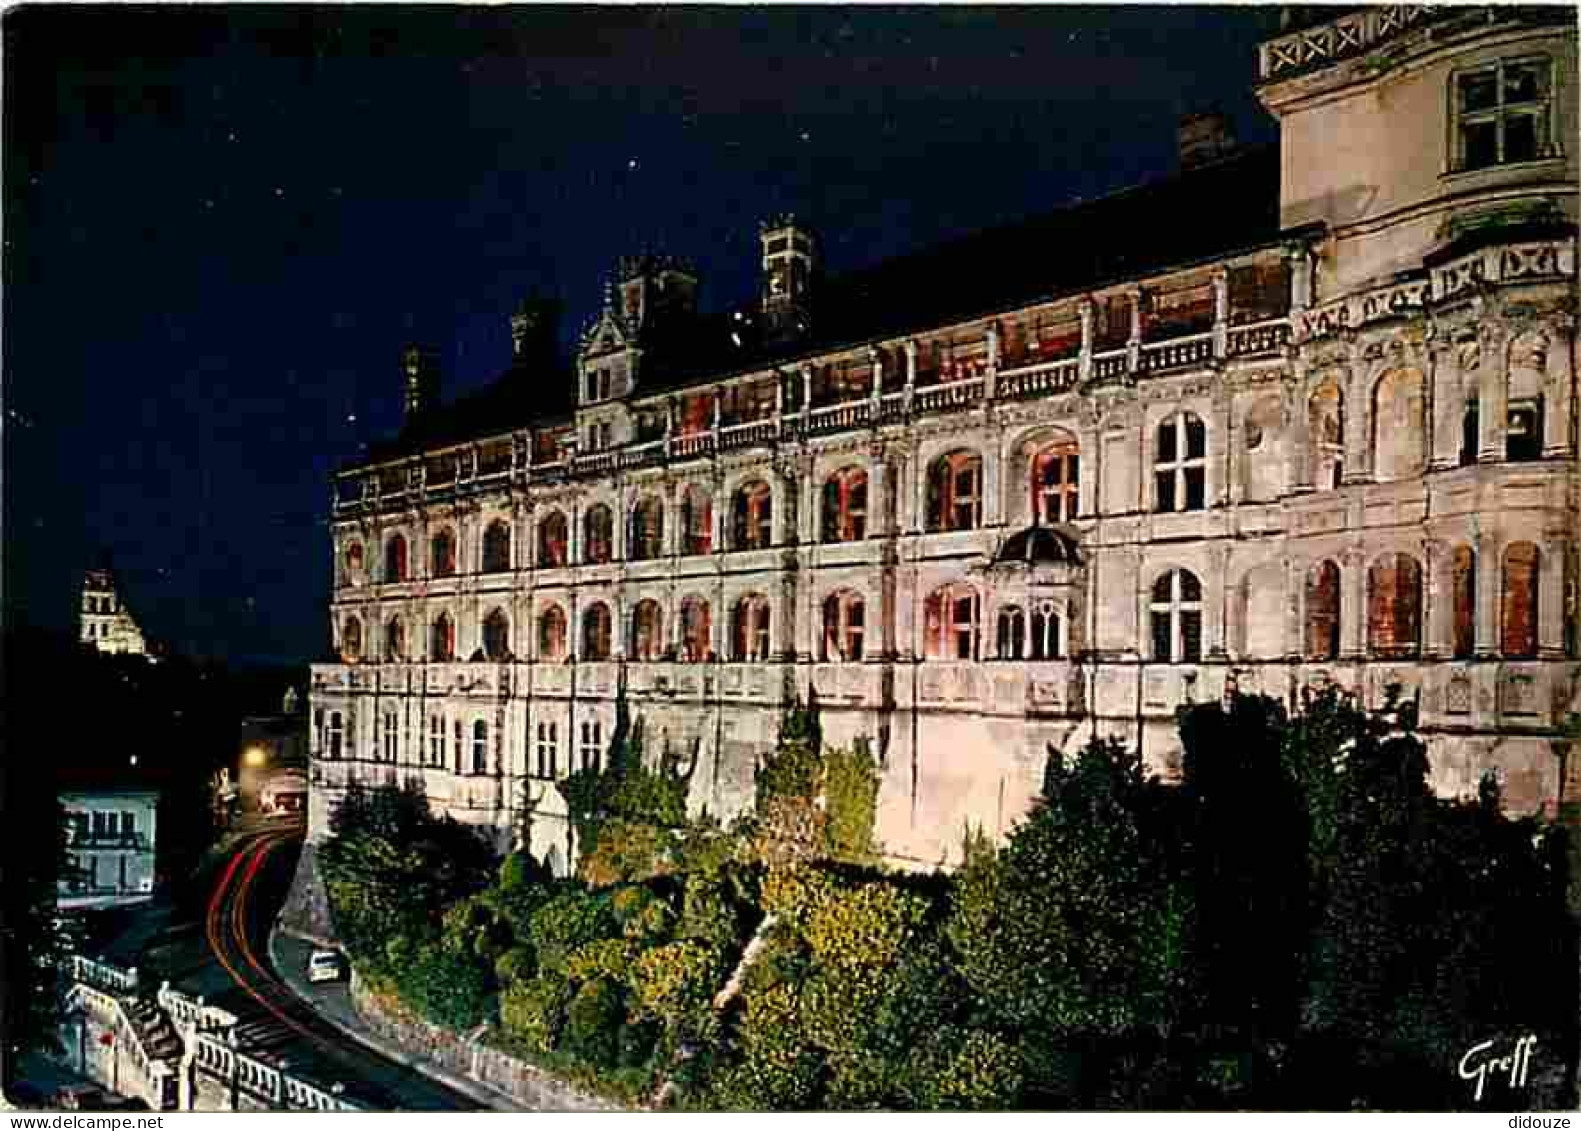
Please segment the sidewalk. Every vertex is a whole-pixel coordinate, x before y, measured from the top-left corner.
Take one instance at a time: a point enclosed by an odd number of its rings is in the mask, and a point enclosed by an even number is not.
[[[294,994],[310,1004],[319,1017],[348,1037],[368,1049],[463,1094],[494,1111],[517,1112],[524,1110],[516,1098],[483,1082],[457,1075],[426,1057],[406,1051],[367,1032],[350,1001],[349,985],[345,982],[309,983],[305,974],[307,955],[317,944],[303,941],[275,927],[269,936],[269,954],[276,970]]]

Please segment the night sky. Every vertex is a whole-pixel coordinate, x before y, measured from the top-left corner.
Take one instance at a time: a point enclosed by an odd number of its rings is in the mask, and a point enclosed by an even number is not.
[[[830,270],[846,269],[1173,171],[1178,115],[1215,104],[1231,114],[1243,142],[1272,139],[1275,126],[1251,98],[1256,42],[1276,29],[1271,9],[1113,8],[450,8],[365,5],[343,8],[17,8],[4,18],[4,604],[12,623],[72,628],[82,568],[108,551],[145,633],[183,653],[237,659],[315,660],[327,645],[329,475],[400,424],[399,348],[417,340],[441,351],[446,399],[488,383],[509,361],[508,313],[533,289],[562,298],[564,348],[597,310],[603,280],[618,256],[649,248],[690,257],[700,268],[704,308],[743,305],[755,292],[758,220],[787,208],[815,222]]]

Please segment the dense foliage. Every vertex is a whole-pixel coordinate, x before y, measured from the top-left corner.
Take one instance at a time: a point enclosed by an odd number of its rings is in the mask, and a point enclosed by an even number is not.
[[[325,850],[331,893],[355,953],[426,1017],[459,1027],[491,1021],[494,1040],[572,1079],[629,1101],[731,1109],[906,1109],[1300,1107],[1475,1107],[1457,1060],[1471,1044],[1534,1032],[1555,1067],[1521,1094],[1490,1092],[1482,1107],[1559,1106],[1573,1098],[1577,954],[1565,907],[1566,843],[1555,827],[1503,817],[1491,782],[1474,803],[1434,798],[1409,703],[1369,714],[1332,691],[1311,697],[1292,717],[1270,699],[1242,695],[1181,712],[1182,781],[1166,786],[1117,741],[1095,741],[1067,757],[1051,750],[1041,798],[999,847],[972,833],[957,873],[924,877],[883,871],[873,835],[880,776],[868,748],[824,749],[816,709],[798,706],[786,715],[778,748],[759,770],[755,808],[730,830],[684,815],[684,779],[666,757],[644,765],[640,720],[622,728],[604,768],[568,782],[582,853],[577,880],[554,880],[524,854],[510,855],[489,884],[482,863],[407,797],[360,795],[337,821],[337,840],[363,843]]]

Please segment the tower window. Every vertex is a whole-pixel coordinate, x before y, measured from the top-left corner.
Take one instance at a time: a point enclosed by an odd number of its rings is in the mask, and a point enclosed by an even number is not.
[[[1195,663],[1201,660],[1202,590],[1199,579],[1189,571],[1178,569],[1164,573],[1154,584],[1150,603],[1152,644],[1152,658],[1157,662]]]
[[[1504,61],[1455,75],[1453,103],[1455,149],[1451,167],[1456,171],[1466,171],[1551,157],[1557,151],[1551,139],[1551,69],[1546,58]]]

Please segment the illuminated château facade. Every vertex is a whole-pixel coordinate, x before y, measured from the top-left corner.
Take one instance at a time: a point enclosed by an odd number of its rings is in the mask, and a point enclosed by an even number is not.
[[[1233,149],[1212,117],[1183,125],[1182,170],[1167,179],[847,276],[824,273],[815,233],[791,216],[761,228],[762,294],[748,309],[706,315],[687,264],[648,257],[623,262],[568,374],[553,361],[553,312],[531,302],[513,319],[514,364],[485,392],[442,408],[433,358],[406,352],[406,429],[336,480],[332,630],[337,659],[312,673],[312,835],[347,781],[420,781],[436,806],[509,839],[529,803],[532,849],[562,869],[574,851],[555,781],[605,755],[621,688],[654,756],[666,745],[689,776],[691,806],[727,819],[751,802],[753,775],[792,697],[817,698],[827,741],[869,739],[882,767],[877,835],[892,859],[922,867],[954,860],[968,825],[1004,834],[1039,789],[1047,749],[1118,733],[1166,775],[1179,769],[1174,709],[1239,687],[1295,702],[1304,687],[1335,682],[1377,705],[1391,683],[1417,698],[1439,789],[1467,793],[1493,768],[1517,810],[1552,806],[1563,790],[1553,741],[1564,712],[1578,710],[1576,347],[1576,34],[1570,10],[1387,7],[1343,13],[1262,45],[1257,94],[1281,125],[1277,148]],[[546,387],[574,381],[572,408],[545,413]]]

